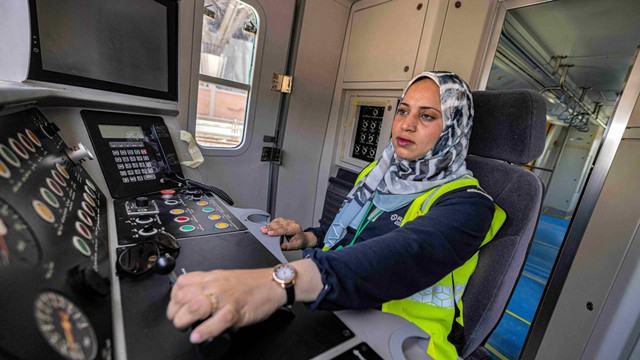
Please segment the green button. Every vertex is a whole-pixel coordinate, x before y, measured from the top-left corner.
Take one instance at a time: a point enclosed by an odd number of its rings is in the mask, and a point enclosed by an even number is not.
[[[83,255],[87,256],[91,256],[91,250],[84,240],[78,237],[79,236],[74,236],[73,239],[73,243],[77,250],[81,252]]]
[[[3,145],[0,145],[3,154],[6,160],[12,164],[18,167],[20,163],[16,155],[7,147]]]
[[[59,206],[59,203],[55,196],[48,190],[44,188],[41,188],[41,194],[46,201],[51,205],[56,208],[60,207]]]
[[[195,226],[191,225],[184,225],[179,228],[179,229],[184,232],[189,232],[195,230]]]
[[[206,213],[213,212],[214,210],[214,209],[210,207],[206,207],[201,210]]]

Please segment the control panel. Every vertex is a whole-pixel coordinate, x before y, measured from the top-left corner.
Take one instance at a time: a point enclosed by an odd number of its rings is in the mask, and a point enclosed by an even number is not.
[[[340,140],[340,146],[337,156],[336,163],[341,167],[357,172],[361,171],[367,164],[379,157],[389,142],[393,120],[399,99],[394,92],[366,90],[351,90],[345,92],[343,100]]]
[[[132,244],[156,235],[158,231],[165,231],[177,238],[186,238],[207,235],[213,235],[246,230],[246,228],[213,194],[191,187],[179,189],[163,189],[157,193],[128,199],[114,200],[114,206],[115,210],[119,245],[125,245]]]
[[[81,144],[68,146],[58,134],[59,129],[35,107],[26,110],[0,115],[0,283],[2,287],[0,298],[0,358],[32,359],[39,358],[88,359],[107,358],[111,356],[112,346],[109,248],[107,242],[106,198],[79,163],[92,156]]]
[[[355,158],[370,162],[375,160],[378,146],[380,133],[382,128],[382,123],[385,110],[385,106],[367,106],[363,105],[360,108],[356,124],[355,126],[356,130],[351,156]]]
[[[81,114],[88,131],[106,181],[113,198],[121,198],[159,191],[167,186],[161,180],[169,176],[182,176],[179,160],[168,129],[161,117],[123,113],[83,110]]]

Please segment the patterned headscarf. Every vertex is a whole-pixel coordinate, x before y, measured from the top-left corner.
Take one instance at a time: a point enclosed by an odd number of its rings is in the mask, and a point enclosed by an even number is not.
[[[403,160],[396,155],[392,142],[385,148],[381,157],[373,169],[351,190],[339,212],[331,225],[325,238],[325,245],[332,246],[346,234],[346,228],[361,214],[366,203],[373,198],[375,191],[383,195],[393,194],[398,195],[406,195],[415,194],[414,198],[433,188],[457,179],[471,173],[466,168],[465,160],[472,126],[473,112],[473,103],[469,87],[459,76],[449,72],[424,72],[413,78],[407,85],[402,94],[403,98],[414,83],[425,78],[433,80],[439,87],[444,128],[435,144],[426,154],[415,160]]]

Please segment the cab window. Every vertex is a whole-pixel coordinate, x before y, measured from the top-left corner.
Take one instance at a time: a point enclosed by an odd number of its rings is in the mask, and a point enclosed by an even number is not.
[[[198,92],[195,134],[196,141],[201,147],[216,148],[237,148],[242,144],[245,134],[248,98],[251,90],[258,20],[255,10],[245,3],[234,0],[205,0],[204,6]]]

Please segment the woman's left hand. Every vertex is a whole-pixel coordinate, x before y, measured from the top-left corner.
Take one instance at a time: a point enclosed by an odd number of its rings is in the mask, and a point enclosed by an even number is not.
[[[237,328],[253,324],[266,319],[286,302],[286,294],[280,286],[272,281],[272,268],[249,270],[217,270],[206,272],[193,272],[180,276],[174,285],[171,294],[171,299],[167,309],[167,316],[177,328],[184,329],[199,320],[205,320],[192,331],[190,337],[191,343],[200,343],[211,337],[215,337],[229,328]]]

